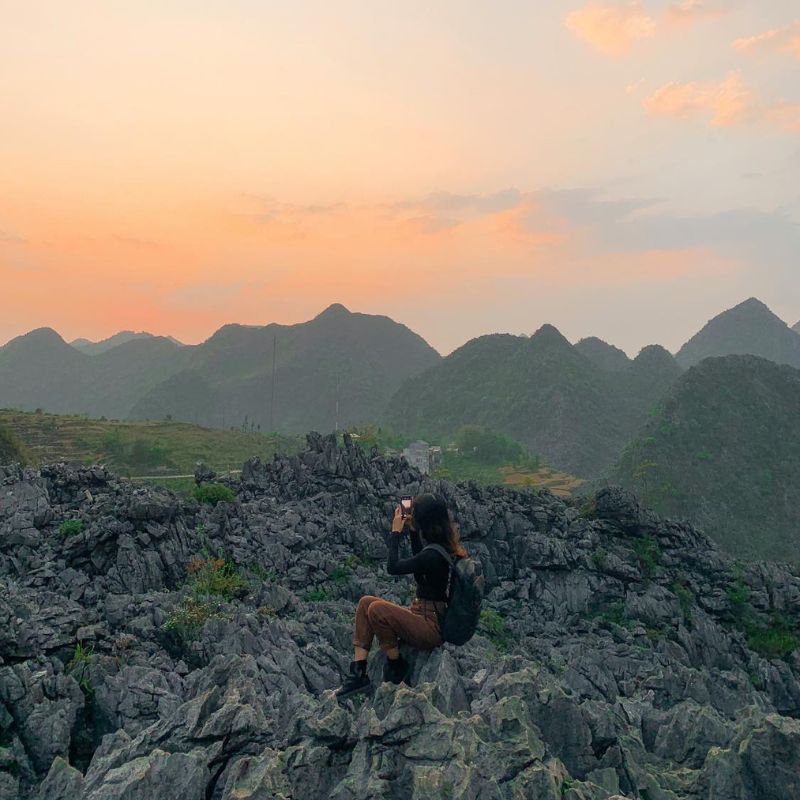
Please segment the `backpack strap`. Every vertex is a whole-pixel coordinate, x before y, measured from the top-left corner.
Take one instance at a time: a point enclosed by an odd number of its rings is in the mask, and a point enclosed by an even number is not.
[[[422,549],[430,549],[434,550],[442,555],[448,562],[452,567],[453,563],[453,560],[451,555],[442,545],[433,543],[425,545]]]
[[[441,545],[433,543],[424,546],[422,549],[431,549],[439,553],[447,560],[449,566],[447,583],[445,591],[446,602],[449,604],[451,579],[454,565],[452,555]],[[437,610],[437,617],[439,616]]]

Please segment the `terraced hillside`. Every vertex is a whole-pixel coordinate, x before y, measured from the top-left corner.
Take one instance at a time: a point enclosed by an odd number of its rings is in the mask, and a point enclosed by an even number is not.
[[[203,461],[218,471],[240,469],[245,460],[257,455],[267,459],[277,450],[294,453],[301,445],[301,438],[288,435],[268,435],[231,430],[212,429],[174,421],[125,422],[95,419],[73,415],[61,415],[0,409],[0,427],[5,426],[14,433],[33,463],[39,464],[66,461],[85,463],[104,463],[123,474],[132,475],[175,475],[191,473],[197,461]]]

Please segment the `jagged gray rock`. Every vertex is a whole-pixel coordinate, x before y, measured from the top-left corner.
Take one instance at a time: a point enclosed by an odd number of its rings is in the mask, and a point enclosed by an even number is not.
[[[100,467],[56,464],[37,469],[0,468],[0,799],[45,800],[205,800],[429,798],[607,800],[611,798],[775,800],[800,795],[800,655],[779,647],[781,631],[790,636],[800,604],[800,577],[778,564],[753,564],[741,569],[692,526],[656,517],[626,491],[607,486],[579,506],[548,493],[444,482],[422,475],[402,460],[311,432],[304,453],[246,462],[240,480],[219,479],[235,491],[235,500],[208,506],[157,488],[137,488]],[[367,664],[375,691],[338,704],[333,694],[349,662],[355,601],[366,592],[407,603],[412,582],[386,575],[384,533],[398,494],[431,491],[442,493],[455,511],[467,548],[481,561],[487,578],[486,615],[475,637],[464,647],[445,646],[426,654],[402,647],[412,666],[407,685],[381,684],[383,655],[374,649]],[[63,532],[65,519],[81,521]]]

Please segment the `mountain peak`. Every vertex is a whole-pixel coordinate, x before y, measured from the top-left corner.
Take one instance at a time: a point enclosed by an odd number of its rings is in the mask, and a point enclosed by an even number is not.
[[[567,347],[572,348],[571,344],[556,327],[548,323],[544,323],[530,338],[530,342],[534,343],[538,346],[557,347]]]
[[[170,336],[164,337],[158,337],[148,332],[143,331],[122,330],[107,338],[96,341],[93,341],[86,338],[79,338],[68,343],[73,347],[89,355],[98,355],[124,344],[137,340],[166,339],[170,341],[177,346],[182,346],[182,343]]]
[[[618,371],[625,368],[631,363],[626,353],[620,349],[595,336],[590,336],[582,339],[575,344],[575,349],[598,366],[607,371]]]
[[[661,345],[654,344],[643,347],[633,361],[638,370],[644,367],[650,369],[670,369],[677,375],[681,370],[674,356]]]
[[[348,316],[352,313],[342,304],[337,302],[330,305],[317,315],[314,319],[327,318],[334,318]]]
[[[13,339],[3,346],[0,351],[10,356],[20,358],[33,364],[49,364],[55,361],[63,363],[73,356],[78,359],[83,358],[83,354],[70,346],[56,331],[49,327],[41,327]]]
[[[756,355],[778,363],[785,363],[800,368],[800,340],[794,332],[759,299],[752,297],[734,307],[723,312],[712,319],[676,353],[676,358],[682,367],[690,367],[707,357],[741,354]]]
[[[735,317],[738,316],[748,316],[756,318],[774,317],[776,319],[780,319],[773,312],[768,305],[760,300],[756,297],[748,297],[748,298],[732,308],[722,312],[718,317],[723,317],[727,315]]]
[[[53,346],[58,347],[66,344],[65,340],[53,329],[49,327],[40,327],[15,338],[8,343],[10,345],[14,343],[20,344],[42,346]]]
[[[773,312],[769,308],[768,306],[756,297],[751,297],[742,302],[722,314],[731,313],[737,313],[747,312],[745,313],[768,314],[774,316]]]

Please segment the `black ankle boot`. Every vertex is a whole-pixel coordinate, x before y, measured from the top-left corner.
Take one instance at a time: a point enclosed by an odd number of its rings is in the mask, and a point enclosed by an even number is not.
[[[335,693],[337,698],[341,699],[356,693],[367,690],[371,685],[370,680],[366,672],[367,660],[350,661],[348,677],[344,680],[342,685]]]
[[[397,659],[391,659],[387,658],[384,670],[384,680],[398,684],[406,680],[409,670],[409,665],[401,654]]]

